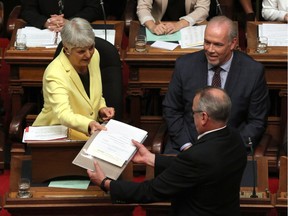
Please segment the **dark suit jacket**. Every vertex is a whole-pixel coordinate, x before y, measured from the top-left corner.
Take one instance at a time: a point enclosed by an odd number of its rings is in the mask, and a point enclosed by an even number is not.
[[[50,16],[54,14],[59,14],[58,0],[23,0],[22,3],[21,18],[25,20],[28,24],[38,28],[43,28],[45,23]],[[90,22],[97,20],[103,20],[103,14],[101,9],[100,0],[65,0],[64,3],[64,18],[69,19],[76,17],[83,18]]]
[[[246,151],[239,134],[233,129],[226,128],[210,133],[209,133],[198,140],[194,145],[184,152],[179,153],[177,157],[160,155],[156,155],[155,166],[155,174],[158,176],[154,179],[140,183],[120,181],[112,181],[110,185],[110,193],[112,202],[117,203],[132,203],[130,202],[143,203],[154,202],[166,200],[171,200],[172,211],[172,215],[179,216],[183,215],[196,216],[217,216],[236,216],[240,215],[239,191],[242,175],[247,161]]]
[[[250,137],[254,145],[257,145],[266,127],[269,108],[269,101],[268,90],[265,79],[264,72],[264,68],[262,64],[257,62],[247,55],[235,50],[229,73],[224,87],[231,99],[232,103],[232,112],[229,120],[228,125],[238,129],[242,137],[244,144],[248,144],[248,138]],[[185,55],[177,59],[172,79],[170,83],[168,91],[163,102],[163,114],[167,124],[170,137],[170,142],[167,146],[172,143],[173,148],[178,150],[183,145],[188,142],[194,143],[197,137],[197,132],[194,125],[193,116],[191,112],[192,108],[192,103],[196,90],[207,85],[208,69],[208,64],[203,50],[195,53]]]

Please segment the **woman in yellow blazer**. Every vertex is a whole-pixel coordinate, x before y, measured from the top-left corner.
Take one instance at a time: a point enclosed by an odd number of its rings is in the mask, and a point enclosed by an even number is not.
[[[88,135],[93,133],[97,130],[106,129],[97,122],[101,121],[105,121],[113,118],[115,113],[114,108],[106,106],[105,100],[102,96],[102,90],[101,75],[99,65],[99,52],[94,48],[95,42],[95,36],[89,22],[80,18],[75,18],[66,23],[61,32],[63,48],[60,54],[49,64],[44,73],[43,80],[43,86],[44,106],[32,126],[57,125],[64,125],[70,128]]]

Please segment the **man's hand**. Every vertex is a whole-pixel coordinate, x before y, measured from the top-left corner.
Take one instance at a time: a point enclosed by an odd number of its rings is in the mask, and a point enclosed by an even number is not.
[[[138,150],[132,159],[133,162],[138,163],[143,163],[149,166],[150,166],[154,167],[155,163],[155,154],[151,153],[144,145],[134,140],[132,140],[132,142],[138,149]]]
[[[106,176],[104,173],[96,160],[94,160],[94,166],[95,170],[94,171],[88,170],[87,169],[87,173],[90,179],[95,185],[100,186],[100,185],[102,181]]]

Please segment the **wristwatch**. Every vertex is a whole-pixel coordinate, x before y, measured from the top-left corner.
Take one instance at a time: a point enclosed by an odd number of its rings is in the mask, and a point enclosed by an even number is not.
[[[111,180],[107,177],[105,177],[102,181],[100,185],[101,190],[103,190],[106,194],[108,191],[105,187],[105,183],[107,180]]]

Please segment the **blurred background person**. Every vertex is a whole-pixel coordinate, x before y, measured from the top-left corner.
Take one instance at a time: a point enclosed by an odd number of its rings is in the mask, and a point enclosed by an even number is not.
[[[262,16],[265,20],[270,21],[275,21],[288,22],[288,1],[286,0],[263,0],[262,3]]]
[[[145,26],[153,33],[159,35],[166,34],[170,34],[176,32],[185,27],[194,25],[201,22],[205,21],[209,14],[210,0],[138,0],[137,9],[137,13],[140,23]],[[178,21],[176,22],[170,22],[172,21]]]
[[[52,31],[60,32],[64,25],[67,20],[75,17],[79,17],[85,19],[89,22],[92,22],[96,20],[103,20],[103,14],[100,3],[100,0],[71,0],[67,1],[61,0],[22,0],[21,13],[21,18],[24,20],[30,25],[41,29],[46,28]]]

